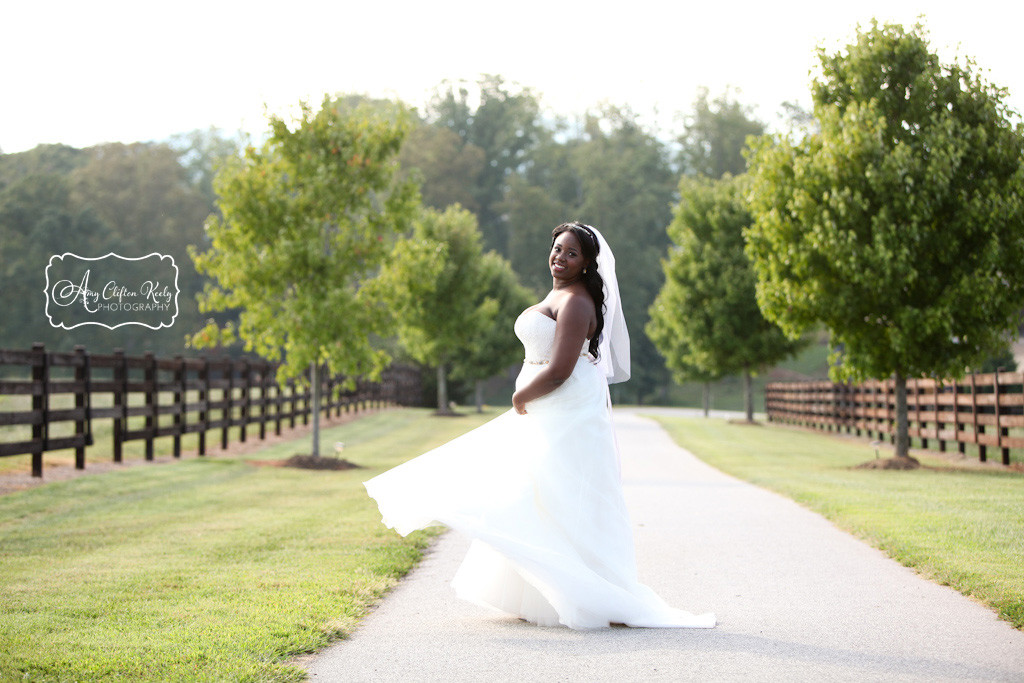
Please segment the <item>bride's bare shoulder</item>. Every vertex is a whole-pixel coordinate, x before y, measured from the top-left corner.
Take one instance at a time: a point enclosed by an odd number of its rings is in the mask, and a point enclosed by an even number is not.
[[[595,306],[593,300],[587,292],[583,289],[572,288],[559,293],[560,294],[556,312],[560,314],[564,312],[574,316],[586,316],[593,315],[595,311]]]

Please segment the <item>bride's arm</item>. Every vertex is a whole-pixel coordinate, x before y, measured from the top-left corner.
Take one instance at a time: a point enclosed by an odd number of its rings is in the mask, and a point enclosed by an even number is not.
[[[585,296],[571,296],[560,309],[557,314],[555,335],[550,362],[529,382],[514,393],[512,400],[514,408],[518,414],[526,414],[526,404],[555,390],[570,377],[575,367],[593,317],[593,303]]]

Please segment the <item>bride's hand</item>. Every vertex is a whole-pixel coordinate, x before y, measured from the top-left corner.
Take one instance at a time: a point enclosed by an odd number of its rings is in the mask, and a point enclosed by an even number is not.
[[[525,406],[526,404],[524,400],[523,400],[519,391],[516,391],[513,395],[512,399],[513,407],[517,414],[523,415],[527,413]]]

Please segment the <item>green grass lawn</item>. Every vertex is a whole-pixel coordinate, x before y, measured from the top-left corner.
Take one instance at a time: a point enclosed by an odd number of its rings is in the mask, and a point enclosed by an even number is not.
[[[788,496],[821,514],[925,576],[986,603],[1017,628],[1024,629],[1024,473],[952,461],[922,452],[915,454],[925,467],[911,471],[851,469],[876,455],[868,441],[775,426],[753,426],[700,418],[655,417],[679,444],[719,470]]]
[[[308,452],[308,436],[235,458],[225,456],[132,468],[53,483],[0,497],[0,680],[67,681],[73,680],[268,681],[301,679],[302,671],[286,662],[297,654],[313,651],[344,635],[379,597],[413,566],[430,538],[425,532],[403,539],[384,526],[360,482],[494,417],[495,412],[452,419],[432,417],[428,410],[404,409],[371,415],[322,432],[323,453],[334,453],[334,442],[345,442],[344,457],[366,468],[339,472],[257,466],[248,460],[282,460],[297,452]]]

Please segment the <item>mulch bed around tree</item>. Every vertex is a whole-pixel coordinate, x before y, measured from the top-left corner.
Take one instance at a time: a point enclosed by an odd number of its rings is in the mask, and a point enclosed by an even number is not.
[[[854,467],[854,469],[872,469],[895,470],[909,470],[921,468],[920,462],[912,457],[901,458],[899,457],[892,457],[890,458],[881,458],[865,462]]]
[[[296,454],[285,460],[246,460],[250,464],[259,466],[290,467],[303,469],[339,471],[362,468],[362,466],[352,463],[342,458],[322,456],[302,455]]]

